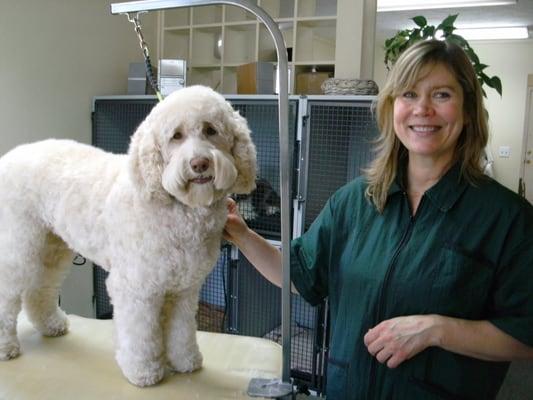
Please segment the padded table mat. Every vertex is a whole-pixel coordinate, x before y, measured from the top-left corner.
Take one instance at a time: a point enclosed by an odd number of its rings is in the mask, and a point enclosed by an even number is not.
[[[175,374],[167,376],[157,385],[141,389],[129,383],[122,374],[114,359],[113,334],[112,321],[91,319],[69,314],[70,324],[69,333],[62,337],[50,338],[41,336],[21,313],[18,325],[18,335],[22,348],[22,354],[16,359],[0,362],[0,400],[89,400],[184,399],[216,400],[231,399],[248,399],[246,391],[251,378],[279,378],[281,374],[282,357],[281,346],[271,341],[260,338],[204,332],[197,332],[198,343],[204,359],[203,366],[200,370],[187,374]]]

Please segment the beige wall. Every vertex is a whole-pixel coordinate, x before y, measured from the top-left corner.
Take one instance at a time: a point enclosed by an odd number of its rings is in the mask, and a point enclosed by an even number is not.
[[[74,139],[89,144],[91,140],[91,109],[93,96],[125,94],[127,89],[128,63],[142,61],[142,55],[132,26],[125,17],[110,15],[110,0],[1,0],[0,11],[0,122],[0,156],[18,144],[53,137]],[[61,304],[65,311],[88,317],[94,316],[92,305],[92,264],[88,263],[83,266],[74,267],[63,286],[61,294]],[[142,17],[146,40],[155,46],[157,16],[153,13]]]
[[[142,55],[132,26],[124,16],[110,15],[110,0],[22,0],[12,1],[2,0],[0,11],[0,37],[2,41],[0,61],[0,155],[21,143],[52,137],[69,138],[88,143],[91,139],[91,108],[93,96],[102,95],[125,94],[127,87],[128,63],[142,61]],[[156,45],[156,15],[153,13],[142,17],[147,42]]]
[[[527,87],[528,83],[528,75],[533,73],[533,39],[512,41],[470,42],[483,63],[490,66],[485,70],[489,76],[498,75],[502,81],[503,94],[502,98],[492,89],[486,90],[487,94],[486,105],[489,115],[490,135],[490,146],[494,160],[494,171],[495,179],[514,191],[517,191],[519,178],[521,157],[523,150],[523,144]],[[374,79],[381,87],[386,78],[386,72],[383,61],[384,54],[382,48],[383,38],[376,38],[376,53],[374,75]],[[511,146],[511,154],[509,158],[499,158],[498,153],[499,146]]]

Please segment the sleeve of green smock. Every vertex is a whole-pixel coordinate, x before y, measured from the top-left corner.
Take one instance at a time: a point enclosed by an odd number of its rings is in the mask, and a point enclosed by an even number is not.
[[[526,345],[533,346],[533,231],[533,207],[527,205],[524,212],[512,221],[512,228],[507,238],[501,264],[498,273],[492,297],[493,302],[490,322],[503,331]]]
[[[319,304],[321,300],[328,296],[328,273],[330,250],[330,244],[332,236],[333,214],[333,199],[330,199],[307,231],[300,237],[292,241],[290,257],[291,261],[291,280],[298,291],[306,301],[313,305]]]

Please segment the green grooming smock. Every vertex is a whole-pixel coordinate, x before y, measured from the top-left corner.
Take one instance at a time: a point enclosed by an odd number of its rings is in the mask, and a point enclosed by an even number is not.
[[[381,364],[368,353],[363,338],[367,331],[382,321],[400,316],[434,314],[469,320],[488,320],[498,328],[525,344],[533,347],[533,207],[525,200],[488,177],[474,186],[460,178],[459,165],[455,165],[439,181],[423,195],[416,214],[412,216],[407,196],[397,182],[391,187],[384,212],[380,214],[365,197],[366,182],[361,177],[343,187],[331,197],[318,217],[305,234],[291,243],[291,279],[299,292],[310,304],[317,304],[328,297],[330,310],[330,344],[327,368],[327,400],[452,399],[490,399],[495,397],[509,366],[509,362],[489,362],[449,352],[437,347],[430,347],[393,369]]]

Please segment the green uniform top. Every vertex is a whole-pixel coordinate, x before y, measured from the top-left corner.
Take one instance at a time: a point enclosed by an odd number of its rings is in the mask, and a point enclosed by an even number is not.
[[[364,196],[366,182],[361,177],[341,188],[329,200],[316,220],[304,235],[293,241],[291,248],[291,279],[299,292],[310,304],[316,304],[328,296],[331,311],[329,356],[327,374],[327,400],[358,399],[489,399],[495,397],[509,366],[508,362],[488,362],[449,352],[437,347],[430,347],[393,369],[381,364],[369,354],[363,341],[364,334],[380,322],[394,317],[421,314],[437,314],[469,320],[488,320],[501,330],[528,345],[533,346],[533,207],[523,199],[488,177],[474,187],[460,179],[459,168],[457,164],[435,185],[423,195],[415,216],[411,216],[407,195],[396,182],[391,188],[384,212],[380,215]]]

